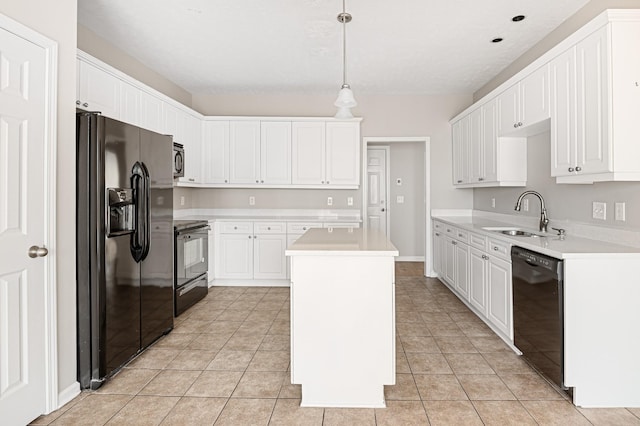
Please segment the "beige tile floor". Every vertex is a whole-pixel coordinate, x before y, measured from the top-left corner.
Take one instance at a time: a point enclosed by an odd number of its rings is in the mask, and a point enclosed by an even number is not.
[[[588,425],[640,425],[640,409],[580,409],[575,407],[524,363],[444,286],[439,281],[421,277],[422,263],[397,263],[396,292],[397,328],[397,385],[385,387],[387,409],[299,408],[300,387],[289,383],[289,293],[287,288],[211,288],[208,297],[176,319],[174,330],[129,364],[97,391],[83,393],[56,412],[36,419],[32,424],[75,425],[324,425]]]

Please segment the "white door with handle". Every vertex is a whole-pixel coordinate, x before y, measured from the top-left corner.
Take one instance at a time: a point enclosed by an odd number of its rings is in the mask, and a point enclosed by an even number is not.
[[[387,164],[389,151],[389,147],[381,147],[377,148],[369,148],[367,151],[367,221],[369,229],[378,229],[388,237],[388,231],[387,186]]]
[[[55,62],[55,52],[25,38],[32,36],[51,46],[55,44],[0,14],[0,150],[0,264],[0,424],[26,424],[48,410],[47,400],[50,384],[47,378],[51,377],[47,321],[51,318],[49,306],[49,277],[51,256],[46,257],[52,242],[48,240],[52,201],[48,192],[50,139],[51,97],[50,87],[52,66]]]

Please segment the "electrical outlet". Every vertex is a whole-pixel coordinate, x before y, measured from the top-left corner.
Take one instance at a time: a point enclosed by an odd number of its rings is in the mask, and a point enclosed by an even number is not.
[[[186,197],[182,196],[180,198],[180,205],[183,206],[185,205],[185,198]]]
[[[255,198],[254,196],[250,196],[249,199],[249,205],[255,205]]]
[[[615,205],[615,220],[618,221],[625,221],[626,219],[626,204],[623,202],[616,202]]]
[[[349,206],[353,206],[353,197],[348,197],[347,200],[347,205]]]
[[[496,207],[496,202],[495,198],[491,198],[491,207],[494,208]]]
[[[333,199],[332,197],[328,197],[327,200],[327,204],[328,206],[332,206],[333,204]]]
[[[404,202],[404,196],[400,195],[398,195],[397,198],[397,204],[403,204]]]
[[[522,203],[522,210],[526,212],[527,211],[529,211],[529,201],[528,199],[524,199]]]
[[[606,203],[602,202],[593,202],[592,205],[592,215],[593,219],[606,220]]]

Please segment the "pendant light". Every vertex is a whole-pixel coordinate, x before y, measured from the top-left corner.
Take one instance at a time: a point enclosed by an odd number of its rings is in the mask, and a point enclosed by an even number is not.
[[[346,24],[352,20],[352,15],[346,12],[345,1],[347,0],[343,0],[343,9],[342,13],[338,14],[337,19],[342,24],[343,30],[343,83],[339,92],[338,97],[334,104],[338,109],[335,118],[344,119],[354,118],[351,112],[351,108],[355,107],[357,104],[352,91],[347,81],[346,74]]]

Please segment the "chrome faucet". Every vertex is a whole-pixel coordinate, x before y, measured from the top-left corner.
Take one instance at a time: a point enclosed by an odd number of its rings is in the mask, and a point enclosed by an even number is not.
[[[540,200],[541,208],[541,215],[539,225],[539,230],[542,232],[547,232],[547,228],[549,221],[546,209],[544,200],[541,194],[535,191],[529,190],[524,192],[519,196],[515,206],[515,211],[521,211],[521,204],[524,197],[530,194],[536,196]]]

